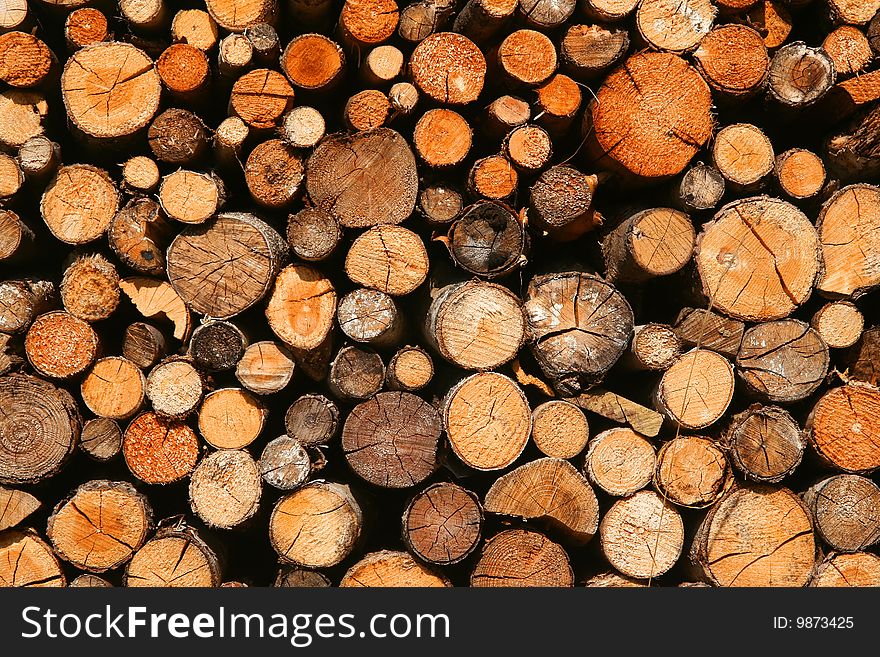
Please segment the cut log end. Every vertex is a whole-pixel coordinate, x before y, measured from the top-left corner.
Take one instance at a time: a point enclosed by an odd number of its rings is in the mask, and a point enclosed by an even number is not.
[[[480,541],[483,519],[481,507],[474,493],[451,483],[432,484],[414,497],[404,512],[402,522],[403,538],[414,554],[425,561],[445,566],[458,563],[472,553]]]

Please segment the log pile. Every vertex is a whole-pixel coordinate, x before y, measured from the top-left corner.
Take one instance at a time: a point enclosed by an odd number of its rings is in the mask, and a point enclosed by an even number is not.
[[[14,1],[0,2],[0,586],[285,586],[880,586],[880,304],[880,2],[833,0],[291,0]]]

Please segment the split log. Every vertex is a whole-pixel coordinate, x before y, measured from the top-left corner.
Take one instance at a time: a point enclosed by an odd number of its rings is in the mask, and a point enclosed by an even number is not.
[[[550,136],[544,128],[538,125],[526,124],[514,128],[505,138],[502,144],[503,151],[508,160],[520,171],[526,174],[534,174],[545,168],[551,159],[552,153],[552,144]],[[548,116],[545,111],[542,116]]]
[[[169,246],[167,256],[169,281],[181,297],[194,311],[219,319],[226,319],[242,312],[266,295],[277,274],[279,280],[273,293],[273,299],[285,275],[279,272],[287,257],[286,243],[274,229],[251,214],[243,213],[224,213],[204,225],[188,228],[178,235]]]
[[[504,82],[512,88],[534,87],[547,81],[556,70],[558,63],[557,53],[554,44],[546,35],[534,30],[520,29],[509,34],[501,42],[496,52],[497,68]]]
[[[877,438],[878,426],[876,419],[880,411],[880,391],[866,384],[855,382],[844,386],[831,389],[819,399],[808,418],[806,426],[811,442],[821,459],[836,469],[846,472],[863,474],[871,472],[880,466],[880,449]]]
[[[371,50],[367,55],[359,70],[361,78],[367,86],[387,88],[403,71],[404,63],[404,55],[397,47],[389,45],[382,45]]]
[[[482,133],[494,140],[499,141],[515,127],[525,124],[531,118],[531,109],[529,104],[518,97],[507,95],[503,95],[491,102],[481,115],[480,128]]]
[[[466,104],[475,101],[482,91],[487,67],[485,58],[481,50],[467,37],[450,32],[440,32],[431,35],[420,42],[413,51],[409,64],[413,81],[420,91],[433,100],[442,103],[454,105]]]
[[[394,83],[389,91],[388,96],[393,112],[392,119],[399,115],[407,116],[414,111],[418,103],[419,97],[419,93],[415,86],[407,82]]]
[[[347,486],[331,482],[313,482],[280,499],[274,508],[269,523],[269,536],[271,544],[283,561],[310,568],[320,568],[333,566],[339,563],[351,553],[361,534],[363,521],[361,508]]]
[[[339,30],[347,44],[354,48],[361,48],[382,43],[393,35],[397,27],[399,16],[397,3],[393,0],[345,0],[339,19]]]
[[[625,575],[638,579],[652,579],[666,573],[680,558],[684,540],[684,526],[681,516],[675,508],[653,491],[645,490],[626,498],[616,501],[603,518],[599,528],[602,551],[612,566]]]
[[[829,7],[831,11],[831,17],[836,22],[858,25],[864,25],[870,21],[880,9],[880,4],[875,0],[854,3],[847,0],[829,0]]]
[[[802,149],[791,149],[777,156],[774,168],[778,184],[782,191],[792,198],[800,200],[812,198],[820,193],[826,183],[826,170],[821,158],[809,151]]]
[[[0,522],[0,531],[14,527],[30,516],[41,507],[40,501],[32,495],[24,491],[10,488],[0,487]]]
[[[485,44],[498,34],[500,30],[508,24],[517,8],[518,3],[511,0],[468,0],[457,15],[452,25],[452,31],[462,34],[478,44]]]
[[[278,272],[267,273],[269,280],[277,273],[272,291],[266,309],[266,316],[272,331],[288,345],[298,349],[314,349],[320,345],[330,332],[336,309],[336,294],[331,282],[318,271],[307,265],[293,264]]]
[[[310,447],[329,444],[335,437],[338,429],[340,414],[339,408],[333,401],[322,395],[312,394],[306,394],[296,399],[287,410],[284,419],[284,424],[287,435],[297,440],[305,446]]]
[[[453,451],[463,463],[477,470],[500,470],[512,464],[524,450],[531,431],[531,412],[526,398],[519,386],[506,376],[492,371],[472,375],[462,380],[451,389],[444,400],[443,413],[443,424]],[[489,407],[479,400],[493,400]]]
[[[154,160],[146,156],[135,156],[130,158],[123,164],[122,175],[124,188],[133,192],[149,194],[157,189],[161,178],[158,166]]]
[[[226,195],[224,185],[221,179],[215,175],[181,169],[162,178],[158,196],[163,211],[170,218],[185,224],[203,224],[216,214],[224,204]]]
[[[880,487],[869,479],[855,475],[837,475],[820,481],[805,492],[803,498],[814,520],[816,530],[825,542],[834,549],[845,552],[860,552],[880,541],[880,513],[878,505],[880,501]]]
[[[249,39],[240,33],[232,33],[220,40],[217,65],[220,75],[231,80],[241,75],[253,65],[254,49]]]
[[[191,337],[189,351],[196,365],[203,370],[210,372],[232,370],[241,359],[248,344],[248,340],[238,327],[227,321],[209,321],[196,328]]]
[[[786,478],[800,465],[807,442],[806,435],[788,412],[777,406],[753,405],[744,411],[733,416],[723,438],[730,461],[747,479],[769,483],[776,483]]]
[[[457,563],[469,556],[480,542],[483,522],[483,512],[475,494],[452,483],[438,483],[429,486],[414,496],[403,513],[402,522],[402,536],[409,549],[418,557],[427,562],[445,566]]]
[[[178,421],[165,419],[153,412],[145,412],[135,417],[124,432],[122,450],[126,465],[135,477],[148,484],[169,484],[180,480],[189,475],[196,466],[199,453],[199,442],[195,433],[189,426]]]
[[[584,462],[584,472],[593,484],[610,495],[620,497],[629,496],[644,488],[650,483],[655,470],[656,458],[654,447],[645,438],[628,428],[614,428],[600,433],[590,440]]]
[[[56,557],[51,548],[32,530],[12,530],[4,533],[0,545],[0,587],[66,587],[66,578]]]
[[[35,236],[33,232],[18,216],[15,212],[5,209],[0,209],[0,262],[24,258],[32,250]]]
[[[619,21],[635,11],[638,4],[638,0],[586,0],[583,6],[583,10],[587,17],[604,22],[610,22]]]
[[[559,459],[543,458],[523,465],[498,478],[489,489],[484,500],[484,507],[486,512],[538,521],[547,525],[549,531],[559,533],[562,540],[578,545],[586,544],[597,531],[599,522],[599,507],[595,494],[586,479],[569,462]]]
[[[98,360],[84,378],[80,388],[83,401],[87,408],[97,416],[117,420],[124,420],[135,414],[143,405],[145,393],[145,379],[140,369],[132,362],[122,357],[106,357]]]
[[[880,378],[880,327],[875,326],[864,331],[858,343],[849,350],[846,355],[847,371],[851,380],[861,381],[876,386]]]
[[[343,400],[362,400],[370,398],[381,390],[385,377],[385,369],[381,356],[373,351],[352,346],[347,346],[339,350],[330,365],[327,383],[332,393]]]
[[[518,175],[510,160],[504,154],[498,154],[479,159],[471,167],[468,177],[468,189],[473,196],[499,201],[508,199],[513,196],[517,189],[518,181]]]
[[[282,566],[272,587],[279,588],[327,588],[331,586],[329,579],[319,572],[290,566]]]
[[[393,298],[381,291],[362,288],[357,288],[340,298],[337,310],[337,321],[340,328],[346,336],[355,342],[368,344],[375,348],[392,347],[400,342],[404,329],[404,319]]]
[[[399,17],[398,34],[403,41],[410,45],[416,45],[432,34],[441,30],[449,21],[456,8],[456,3],[451,0],[416,0],[402,9]]]
[[[873,587],[880,585],[880,557],[871,553],[861,552],[853,554],[831,554],[821,563],[817,567],[810,580],[809,587],[848,587],[852,586]]]
[[[513,529],[496,534],[485,543],[471,575],[470,582],[472,587],[573,587],[574,578],[568,556],[563,548],[538,532],[522,529]]]
[[[418,208],[420,214],[430,226],[442,227],[448,225],[458,217],[465,206],[463,195],[455,188],[441,182],[426,185],[419,193]]]
[[[725,98],[742,99],[750,97],[763,90],[768,81],[770,60],[766,46],[760,33],[747,25],[727,24],[716,27],[702,39],[694,53],[694,58],[700,71],[711,87]]]
[[[381,392],[371,399],[356,406],[346,420],[342,432],[342,446],[346,460],[355,473],[369,483],[386,488],[404,488],[419,484],[437,469],[437,453],[441,430],[440,416],[432,406],[413,394],[404,392]]]
[[[717,7],[708,0],[690,0],[685,3],[679,3],[672,0],[641,0],[636,11],[636,24],[639,34],[648,45],[658,50],[681,53],[691,50],[709,34],[717,13]]]
[[[75,164],[62,167],[44,191],[40,204],[40,212],[45,223],[54,236],[65,243],[78,245],[90,242],[102,236],[109,226],[119,207],[120,197],[115,185],[106,172],[93,166],[84,164]]]
[[[414,209],[418,188],[415,158],[410,147],[400,134],[388,128],[379,128],[353,135],[335,135],[324,139],[309,157],[306,174],[306,189],[311,200],[318,206],[329,210],[341,226],[348,228],[364,228],[386,223],[397,224],[408,218]],[[382,189],[383,193],[379,199],[369,192],[375,189]]]
[[[28,5],[26,0],[7,0],[0,11],[0,33],[17,30],[21,30],[27,26],[30,21],[30,15]]]
[[[733,318],[751,321],[768,321],[786,317],[809,297],[820,270],[819,240],[813,225],[801,211],[786,202],[764,196],[758,196],[732,202],[723,207],[703,229],[697,240],[695,258],[704,293],[716,308]]]
[[[713,144],[712,155],[714,167],[721,173],[734,189],[741,191],[754,189],[760,186],[761,181],[773,171],[775,163],[775,155],[769,138],[756,126],[744,123],[738,123],[724,127],[718,132]]]
[[[278,12],[277,0],[254,0],[245,3],[237,2],[233,0],[206,0],[207,9],[212,19],[221,27],[232,32],[242,32],[247,28],[260,23],[274,23]]]
[[[283,72],[295,87],[312,91],[322,91],[331,89],[340,79],[345,69],[345,56],[340,46],[329,38],[319,34],[305,34],[296,37],[288,44],[281,55],[280,64]]]
[[[80,569],[98,573],[113,569],[127,562],[144,543],[152,530],[152,510],[147,499],[126,482],[102,481],[90,481],[78,487],[67,500],[58,504],[48,520],[47,535],[59,557]]]
[[[551,400],[538,405],[532,412],[532,440],[541,452],[548,457],[559,459],[571,459],[581,453],[586,446],[589,439],[589,425],[585,414],[576,406],[570,402],[562,400]]]
[[[148,141],[151,150],[158,161],[179,165],[192,165],[203,159],[209,150],[210,137],[206,126],[198,116],[184,109],[171,108],[158,115],[152,122],[148,131]]]
[[[25,351],[29,362],[40,375],[57,379],[67,379],[78,375],[85,371],[96,359],[99,345],[97,335],[90,325],[66,312],[55,311],[38,316],[31,325],[25,337]]]
[[[511,208],[493,201],[479,201],[464,210],[460,217],[451,226],[448,237],[448,248],[455,263],[469,273],[491,279],[502,277],[509,274],[523,265],[526,258],[525,253],[528,247],[528,238],[523,224]]]
[[[703,572],[708,581],[717,586],[805,586],[814,564],[816,545],[809,515],[801,500],[788,489],[765,486],[736,488],[711,508],[701,524],[691,550],[691,559]]]
[[[11,31],[0,35],[0,80],[13,87],[22,88],[35,87],[47,80],[53,64],[53,55],[47,45],[34,35],[25,32]]]
[[[4,200],[15,196],[20,190],[25,181],[24,176],[15,158],[5,154],[0,154],[0,200]]]
[[[389,389],[414,392],[426,387],[431,381],[434,375],[434,366],[429,354],[420,347],[407,346],[398,350],[389,361],[386,374],[386,382]]]
[[[340,242],[342,234],[336,219],[326,210],[315,207],[307,207],[288,217],[286,236],[292,254],[303,260],[312,262],[326,260],[335,252]]]
[[[61,157],[59,144],[53,142],[44,136],[39,135],[30,138],[20,147],[17,159],[19,167],[27,180],[35,182],[41,182],[56,171],[60,163]]]
[[[204,390],[204,383],[202,376],[189,360],[181,357],[172,357],[161,362],[153,368],[146,380],[146,395],[150,400],[154,409],[159,415],[170,418],[182,418],[193,412],[201,401]]]
[[[123,434],[118,422],[108,418],[98,417],[85,422],[82,428],[79,446],[80,450],[96,461],[103,462],[114,458],[119,454],[122,447]]]
[[[177,12],[172,19],[171,28],[172,39],[176,42],[186,43],[206,52],[211,50],[217,43],[219,34],[217,25],[206,11],[199,9],[185,9]]]
[[[693,254],[695,234],[693,225],[687,214],[670,208],[655,208],[638,212],[625,220],[610,232],[601,243],[606,265],[606,278],[612,282],[641,282],[653,277],[669,275],[683,268],[690,260]]]
[[[86,574],[82,574],[73,579],[68,585],[69,588],[113,588],[112,584],[103,578],[96,575]]]
[[[0,331],[9,334],[20,333],[28,329],[36,316],[47,310],[54,295],[54,285],[48,281],[30,280],[8,280],[0,282]]]
[[[0,94],[0,109],[3,113],[4,120],[0,126],[0,143],[9,148],[18,148],[31,138],[44,133],[43,121],[48,113],[48,105],[42,93],[28,90],[5,89]]]
[[[241,449],[251,444],[263,432],[268,412],[259,400],[244,390],[236,388],[222,388],[206,395],[199,410],[198,417],[199,432],[208,444],[219,449]]]
[[[433,572],[418,562],[406,552],[386,551],[369,553],[348,570],[340,582],[340,587],[402,587],[435,588],[452,586],[446,578]]]
[[[229,103],[230,109],[246,123],[256,129],[271,129],[277,127],[282,116],[291,108],[294,95],[293,89],[282,74],[273,70],[261,68],[243,74],[233,85]]]
[[[612,285],[595,275],[578,272],[538,275],[529,282],[524,305],[529,331],[534,340],[532,351],[545,377],[551,379],[556,390],[568,394],[576,394],[599,382],[624,351],[631,336],[633,325],[633,313],[625,297]]]
[[[709,439],[697,436],[681,436],[663,444],[657,456],[657,466],[653,480],[655,486],[664,498],[680,506],[692,508],[710,507],[726,490],[732,482],[727,465],[727,460],[719,446]]]
[[[614,66],[626,55],[630,45],[630,37],[628,31],[615,27],[600,25],[573,25],[566,30],[560,45],[560,59],[564,70],[580,81],[588,81]]]
[[[668,369],[680,356],[682,352],[682,341],[672,328],[664,324],[651,323],[635,327],[629,349],[623,356],[623,362],[628,368],[641,371],[662,371]]]
[[[240,526],[254,515],[258,510],[262,489],[260,470],[250,455],[245,450],[223,449],[208,455],[200,462],[191,475],[189,487],[190,508],[210,527],[229,529]]]
[[[107,230],[108,240],[113,251],[122,263],[142,274],[156,275],[164,272],[166,263],[165,250],[172,226],[167,222],[159,204],[150,198],[139,196],[132,199],[113,217]]]
[[[522,345],[526,336],[526,324],[520,300],[507,289],[495,284],[477,281],[444,286],[435,296],[428,311],[424,331],[429,344],[446,360],[464,369],[475,370],[488,370],[496,368],[514,358]]]
[[[128,137],[147,126],[159,107],[161,91],[160,78],[150,58],[141,50],[130,44],[117,42],[91,44],[79,49],[67,60],[61,78],[61,90],[68,117],[75,127],[90,138],[106,141]],[[94,111],[96,106],[104,106],[104,111]],[[115,84],[107,85],[105,80],[115,80]]]
[[[737,372],[751,393],[767,398],[772,402],[780,403],[797,401],[805,398],[814,392],[822,382],[827,374],[830,361],[828,347],[817,332],[807,324],[798,320],[788,319],[774,322],[763,323],[752,327],[745,332],[736,360]]]
[[[816,102],[830,90],[836,79],[834,65],[831,58],[823,49],[810,47],[802,42],[796,42],[785,45],[776,52],[771,61],[769,71],[769,88],[770,96],[785,107],[801,108]]]
[[[295,368],[295,362],[291,353],[281,344],[271,341],[262,341],[247,346],[235,367],[235,376],[244,388],[256,394],[267,395],[276,393],[284,389],[291,381]]]
[[[589,155],[596,164],[627,174],[647,178],[662,178],[679,174],[711,136],[714,126],[711,110],[711,94],[707,84],[696,70],[679,57],[670,53],[645,52],[631,57],[607,77],[584,117],[584,131]],[[667,74],[661,77],[656,75],[656,70],[666,70]]]
[[[831,297],[850,297],[857,298],[880,284],[880,265],[871,254],[876,254],[880,248],[877,208],[880,203],[880,187],[864,184],[858,184],[843,188],[826,201],[816,223],[821,247],[824,269],[817,284],[818,292]]]
[[[205,100],[205,93],[209,90],[211,78],[208,61],[203,51],[189,44],[179,43],[169,47],[161,54],[156,63],[156,67],[160,77],[165,86],[174,97],[186,103],[196,103]]]
[[[732,365],[728,360],[715,352],[702,349],[694,349],[681,356],[670,368],[665,371],[654,394],[655,407],[675,424],[687,429],[701,429],[718,421],[725,413],[732,399],[734,388],[734,374]]]
[[[120,296],[119,282],[120,278],[114,265],[98,253],[81,257],[75,261],[66,269],[60,285],[60,296],[65,309],[72,315],[85,321],[92,322],[106,319],[116,310]]]
[[[258,465],[261,477],[268,484],[280,490],[293,490],[305,483],[311,472],[311,461],[309,455],[298,439],[283,435],[268,443],[263,450]]]
[[[122,355],[142,369],[152,368],[167,352],[165,336],[154,326],[141,322],[135,322],[126,327],[122,345]]]
[[[600,389],[595,389],[582,392],[572,399],[579,407],[621,424],[627,424],[636,432],[648,437],[655,437],[659,432],[663,423],[663,416],[655,411],[612,392]]]
[[[745,329],[744,323],[705,309],[682,308],[675,323],[675,331],[685,347],[698,347],[715,351],[729,358],[733,358],[738,354]]]
[[[826,36],[822,43],[822,48],[832,60],[836,74],[840,77],[846,77],[864,71],[875,57],[867,36],[860,30],[850,25],[842,25],[835,29]]]
[[[364,131],[381,127],[387,122],[391,112],[391,104],[387,96],[382,92],[376,89],[368,89],[357,93],[349,98],[343,110],[343,115],[346,126],[353,131]]]
[[[583,95],[577,83],[572,78],[560,73],[556,73],[547,82],[540,86],[536,90],[538,96],[536,121],[555,137],[560,137],[566,134],[573,124],[582,104]]]
[[[138,550],[126,568],[124,576],[124,585],[130,587],[218,587],[221,581],[219,561],[215,553],[199,536],[193,528],[188,527],[181,521],[170,527],[163,528],[151,539]]]
[[[451,110],[439,108],[427,111],[416,123],[413,139],[414,148],[419,157],[429,166],[438,168],[455,166],[461,164],[467,156],[471,148],[473,139],[471,127],[461,115]]]

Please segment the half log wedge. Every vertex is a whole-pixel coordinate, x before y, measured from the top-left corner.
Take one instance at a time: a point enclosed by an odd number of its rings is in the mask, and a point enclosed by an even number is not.
[[[500,477],[493,484],[485,496],[484,507],[487,512],[533,520],[546,524],[550,531],[558,532],[563,540],[578,545],[588,542],[597,531],[599,522],[599,507],[595,494],[586,479],[568,462],[560,459],[543,458],[523,465]]]

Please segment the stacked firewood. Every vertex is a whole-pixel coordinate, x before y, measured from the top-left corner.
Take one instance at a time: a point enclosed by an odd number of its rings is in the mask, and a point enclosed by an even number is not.
[[[390,0],[0,0],[0,586],[408,586],[880,585],[880,489],[874,474],[880,467],[880,187],[880,0],[418,0],[405,6]]]

